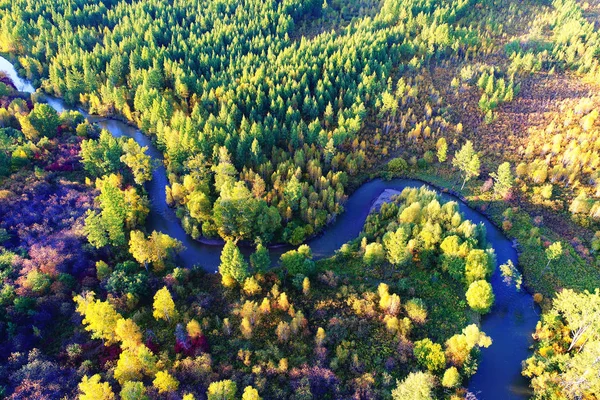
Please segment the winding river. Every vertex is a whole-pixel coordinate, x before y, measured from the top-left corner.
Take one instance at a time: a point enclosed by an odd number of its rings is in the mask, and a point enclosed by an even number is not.
[[[482,318],[481,329],[493,339],[493,346],[483,350],[478,371],[469,383],[469,390],[481,400],[525,399],[529,397],[528,383],[521,375],[521,364],[530,354],[531,335],[538,319],[538,311],[530,295],[525,292],[519,292],[505,284],[497,267],[491,279],[496,301],[490,313]],[[149,155],[156,160],[153,178],[146,186],[151,203],[147,226],[149,231],[156,230],[166,233],[182,242],[187,249],[180,254],[181,264],[188,267],[198,264],[210,272],[217,271],[222,245],[200,243],[186,234],[171,208],[166,204],[165,187],[168,182],[162,154],[154,146],[150,138],[137,129],[120,121],[91,116],[83,112],[89,120],[97,123],[116,137],[132,137],[142,146],[147,146]],[[344,207],[345,211],[323,234],[308,241],[316,259],[330,256],[345,243],[358,236],[374,201],[387,189],[401,190],[407,187],[430,186],[420,181],[408,179],[398,179],[387,181],[376,179],[364,184],[350,196]],[[517,266],[518,256],[509,239],[482,214],[470,208],[456,197],[446,193],[440,193],[444,201],[457,201],[464,216],[476,223],[483,223],[487,230],[487,241],[496,250],[498,266],[510,260]],[[0,71],[4,71],[13,81],[19,90],[30,93],[35,91],[32,85],[18,76],[12,63],[0,56]],[[48,96],[47,102],[59,112],[69,109],[62,100]],[[272,260],[277,260],[288,247],[270,249]],[[251,249],[243,249],[247,254]]]

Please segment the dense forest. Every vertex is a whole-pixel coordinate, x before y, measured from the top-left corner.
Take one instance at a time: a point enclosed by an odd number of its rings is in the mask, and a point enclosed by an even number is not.
[[[600,5],[576,0],[307,0],[48,1],[0,0],[0,51],[37,90],[31,94],[19,90],[17,79],[0,72],[0,397],[11,399],[387,399],[402,400],[502,398],[600,399],[600,96],[596,95],[600,79]],[[494,306],[498,289],[527,293],[527,309],[540,320],[528,335],[529,357],[507,367],[526,378],[528,388],[506,387],[506,394],[471,390],[470,384],[495,337],[484,327],[491,315],[511,312],[505,304]],[[432,184],[382,194],[365,212],[358,236],[330,252],[314,252],[326,231],[338,224],[367,181],[393,182],[409,178]],[[194,241],[222,247],[218,266],[163,229],[150,229],[155,213],[150,187],[156,173],[166,174],[166,186],[158,189],[177,222]],[[499,254],[484,225],[472,222],[460,209],[463,203],[499,228],[518,256]],[[100,126],[113,119],[136,127],[152,140],[147,146]],[[59,98],[68,109],[56,111],[51,100]],[[163,154],[160,160],[149,155],[151,148]]]

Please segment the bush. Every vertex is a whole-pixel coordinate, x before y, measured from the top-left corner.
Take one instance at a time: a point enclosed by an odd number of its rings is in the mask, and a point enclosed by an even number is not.
[[[401,174],[405,172],[408,168],[408,165],[406,161],[402,158],[398,157],[393,159],[388,162],[387,166],[387,170],[395,174]]]

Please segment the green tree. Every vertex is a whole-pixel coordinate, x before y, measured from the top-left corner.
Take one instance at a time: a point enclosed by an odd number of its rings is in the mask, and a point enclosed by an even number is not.
[[[57,112],[50,105],[42,103],[36,103],[28,118],[31,124],[37,132],[46,137],[52,138],[56,135],[60,122]]]
[[[480,172],[480,162],[479,157],[474,150],[473,145],[471,141],[467,141],[460,150],[456,153],[454,158],[452,162],[453,166],[459,169],[463,176],[463,183],[460,189],[463,189],[467,181],[474,177],[478,176]]]
[[[310,275],[314,272],[315,266],[314,261],[312,261],[312,251],[308,245],[300,245],[297,250],[291,250],[281,255],[280,259],[281,263],[281,266],[287,270],[289,274],[293,276],[299,274],[306,275]]]
[[[236,182],[234,185],[222,185],[219,198],[215,202],[213,210],[213,217],[220,236],[227,240],[238,240],[243,239],[252,240],[255,232],[257,217],[260,211],[265,210],[260,206],[265,205],[263,200],[256,199],[249,190],[244,182]]]
[[[222,277],[223,283],[226,284],[229,278],[241,283],[249,276],[247,263],[246,263],[242,254],[235,242],[231,241],[227,241],[223,247],[220,259],[219,272]]]
[[[300,200],[302,197],[302,186],[294,174],[291,178],[287,183],[284,190],[284,197],[286,201],[290,206],[293,210],[297,210]]]
[[[471,283],[466,293],[466,298],[469,305],[473,310],[481,314],[489,312],[495,300],[491,284],[484,280],[478,280]]]
[[[269,269],[271,263],[268,249],[260,243],[258,243],[255,251],[250,257],[250,262],[255,271],[263,273]]]

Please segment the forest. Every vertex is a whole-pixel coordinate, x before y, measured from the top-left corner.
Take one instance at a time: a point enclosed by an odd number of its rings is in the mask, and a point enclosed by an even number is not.
[[[391,399],[395,400],[462,399],[600,399],[600,175],[600,4],[575,0],[178,0],[172,1],[0,0],[0,399],[118,399]]]

